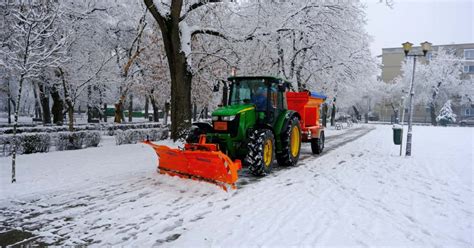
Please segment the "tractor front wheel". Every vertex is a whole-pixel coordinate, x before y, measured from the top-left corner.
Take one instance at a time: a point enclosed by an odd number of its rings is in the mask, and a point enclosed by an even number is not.
[[[321,154],[324,148],[324,144],[325,140],[324,132],[321,132],[319,138],[315,138],[311,139],[311,147],[313,154]]]
[[[295,117],[291,118],[286,127],[282,131],[281,136],[281,140],[282,148],[281,152],[277,153],[277,159],[279,164],[283,166],[295,166],[297,163],[299,158],[301,145],[301,129],[299,119]]]
[[[248,148],[248,152],[244,160],[244,163],[247,167],[250,173],[256,176],[263,176],[268,174],[271,172],[275,158],[275,143],[274,136],[271,130],[263,129],[259,130],[255,130],[250,133],[249,137]]]

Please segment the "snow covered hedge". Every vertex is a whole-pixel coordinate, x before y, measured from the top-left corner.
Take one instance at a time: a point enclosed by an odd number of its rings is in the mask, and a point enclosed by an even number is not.
[[[168,132],[169,132],[168,128],[154,128],[152,129],[132,129],[123,131],[121,130],[116,130],[115,133],[115,140],[117,145],[126,144],[134,144],[140,141],[143,141],[147,139],[154,141],[160,140],[168,138]]]
[[[48,152],[51,144],[51,135],[46,133],[26,133],[22,134],[17,134],[15,141],[18,147],[17,152],[19,154],[27,154],[41,152]],[[2,148],[2,152],[4,156],[9,155],[13,152],[13,146],[14,142],[13,135],[8,134],[6,135],[0,135],[0,143]]]
[[[158,123],[131,123],[129,124],[115,124],[107,126],[107,132],[109,136],[111,136],[115,135],[115,131],[120,130],[122,131],[134,129],[142,129],[157,128],[161,128],[162,126],[162,124]]]
[[[96,130],[107,130],[108,135],[113,136],[115,130],[121,130],[123,131],[131,129],[161,128],[162,124],[154,122],[148,122],[146,123],[122,123],[124,124],[108,123],[94,124],[78,125],[74,126],[75,131]],[[17,128],[17,133],[46,133],[65,132],[69,131],[68,126],[26,126]],[[13,134],[13,126],[7,126],[5,127],[0,127],[0,134]]]
[[[33,127],[37,125],[38,124],[30,123],[18,123],[18,127]],[[0,128],[12,128],[13,126],[13,124],[1,123],[0,126]],[[13,118],[12,119],[13,121]]]
[[[63,150],[72,150],[85,148],[90,147],[97,147],[101,140],[101,136],[99,131],[79,131],[77,132],[59,132],[56,136],[56,143],[55,141],[56,150],[62,151]]]
[[[17,154],[27,154],[41,152],[48,152],[52,144],[56,145],[56,150],[60,151],[65,150],[69,150],[80,149],[90,147],[97,147],[101,139],[101,135],[99,131],[79,131],[77,132],[59,132],[55,134],[49,133],[25,133],[17,134],[16,139],[18,149],[17,150]],[[6,134],[4,135],[0,135],[0,141],[1,155],[6,156],[11,155],[13,150],[13,134]]]
[[[17,129],[17,133],[50,133],[68,131],[68,127],[66,126],[36,126],[32,127],[20,127]],[[99,130],[102,128],[101,125],[91,125],[86,125],[76,126],[73,128],[77,131],[90,130]],[[13,129],[12,127],[8,127],[6,128],[0,128],[0,134],[11,134],[13,133]]]

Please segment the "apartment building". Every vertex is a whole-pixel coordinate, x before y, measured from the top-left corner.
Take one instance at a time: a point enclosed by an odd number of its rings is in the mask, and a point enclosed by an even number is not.
[[[452,52],[463,61],[463,72],[461,76],[463,79],[474,78],[474,43],[467,43],[463,44],[458,44],[436,45],[432,45],[432,51],[428,52],[426,58],[419,58],[422,63],[428,63],[434,53],[442,47],[444,49]],[[392,48],[383,48],[381,57],[382,59],[382,72],[381,79],[386,83],[392,83],[396,77],[402,74],[401,69],[402,62],[404,61],[405,57],[402,45],[400,47]],[[467,117],[474,116],[474,105],[465,105],[457,104],[454,100],[453,110],[458,116],[458,120],[461,120]],[[414,117],[414,122],[430,122],[429,110],[428,106],[415,106]],[[391,117],[391,107],[382,105],[376,106],[376,110],[379,114],[382,121],[390,121]],[[421,54],[422,53],[420,45],[413,47],[411,52],[414,53]]]

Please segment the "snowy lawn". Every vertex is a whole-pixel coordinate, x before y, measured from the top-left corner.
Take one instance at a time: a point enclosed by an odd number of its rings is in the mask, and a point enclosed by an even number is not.
[[[390,126],[379,125],[376,129],[361,138],[340,147],[334,147],[322,156],[309,156],[307,144],[302,148],[302,159],[298,167],[277,171],[268,177],[253,180],[228,193],[210,184],[159,175],[155,172],[156,156],[151,149],[141,144],[117,146],[109,145],[105,141],[103,147],[82,150],[18,156],[18,184],[9,184],[10,170],[9,158],[0,158],[0,228],[22,228],[42,237],[43,242],[58,244],[143,245],[195,246],[247,246],[251,245],[284,246],[296,245],[379,246],[386,245],[409,246],[472,246],[473,202],[473,128],[414,127],[413,157],[398,157],[399,147],[392,144],[392,131]],[[350,128],[340,132],[333,130],[329,131],[328,145],[351,134]]]
[[[115,146],[115,140],[113,136],[103,136],[101,143],[99,148],[89,148],[80,150],[60,151],[23,155],[19,155],[17,159],[17,179],[18,183],[11,184],[11,157],[0,157],[1,168],[0,183],[0,200],[6,198],[17,198],[34,194],[54,192],[60,190],[74,190],[74,189],[105,182],[113,182],[114,180],[143,175],[152,175],[156,170],[157,157],[155,152],[147,146],[142,144],[134,144]],[[169,140],[160,142],[166,145],[173,146],[178,146]]]

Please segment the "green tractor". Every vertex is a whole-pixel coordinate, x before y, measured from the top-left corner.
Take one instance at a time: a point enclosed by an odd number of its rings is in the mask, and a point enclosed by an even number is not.
[[[302,138],[302,132],[300,124],[301,115],[297,112],[288,108],[286,93],[292,87],[290,83],[280,78],[265,76],[258,76],[253,77],[245,76],[241,77],[229,77],[229,97],[227,97],[227,84],[224,84],[224,90],[223,105],[212,113],[212,125],[208,123],[194,123],[186,143],[198,143],[199,138],[205,135],[206,143],[216,144],[219,150],[234,160],[239,159],[252,175],[261,176],[271,173],[275,158],[280,166],[293,166],[297,164],[299,158]]]

